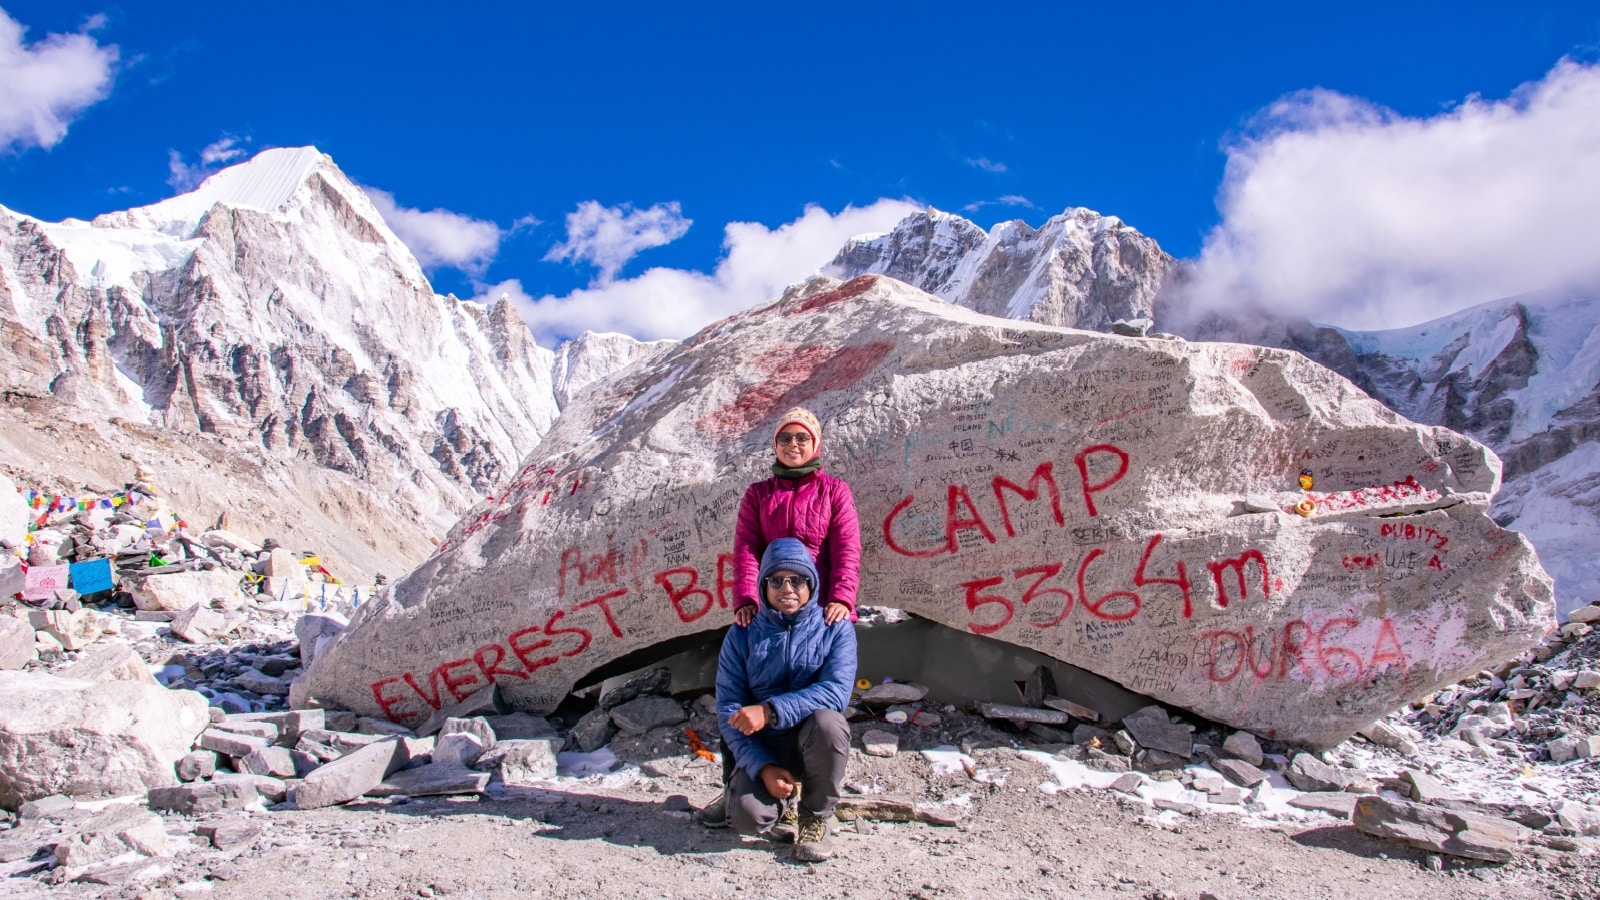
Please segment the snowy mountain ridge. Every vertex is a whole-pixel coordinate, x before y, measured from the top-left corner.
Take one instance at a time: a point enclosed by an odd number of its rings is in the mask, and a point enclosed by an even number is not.
[[[415,257],[388,227],[368,197],[320,151],[309,147],[270,150],[214,175],[190,193],[137,209],[53,224],[0,209],[0,362],[6,363],[5,389],[18,396],[54,401],[75,416],[135,422],[259,448],[278,465],[313,466],[346,476],[351,486],[403,504],[424,533],[439,534],[465,507],[509,476],[559,413],[558,388],[563,396],[638,355],[645,345],[614,337],[564,350],[559,374],[556,353],[538,346],[508,299],[488,308],[434,292]]]

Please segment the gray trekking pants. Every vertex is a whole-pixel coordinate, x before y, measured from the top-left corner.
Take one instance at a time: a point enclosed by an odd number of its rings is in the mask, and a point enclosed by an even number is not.
[[[803,722],[791,737],[787,747],[777,748],[775,763],[796,775],[801,783],[800,815],[824,818],[832,815],[839,797],[848,759],[851,737],[847,721],[841,712],[825,709],[815,712]],[[767,832],[781,815],[782,802],[772,796],[759,778],[753,778],[741,767],[735,771],[727,789],[729,820],[734,829],[743,834],[758,834]]]

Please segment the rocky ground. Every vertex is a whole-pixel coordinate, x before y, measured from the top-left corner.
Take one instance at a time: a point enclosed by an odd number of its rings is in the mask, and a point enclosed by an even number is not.
[[[1600,889],[1600,687],[1600,607],[1585,608],[1539,649],[1397,712],[1326,754],[1304,753],[1152,705],[1113,723],[1060,696],[1042,674],[1016,695],[966,709],[940,703],[915,684],[863,685],[852,717],[854,746],[835,860],[815,867],[794,863],[785,844],[703,828],[692,812],[717,794],[716,730],[703,689],[679,690],[659,668],[576,695],[550,718],[507,713],[482,694],[412,730],[334,710],[285,711],[286,688],[356,600],[355,588],[334,583],[307,554],[246,544],[222,531],[154,526],[145,487],[131,482],[138,502],[46,514],[35,530],[36,564],[112,559],[116,590],[7,600],[0,639],[0,787],[11,810],[0,828],[0,872],[7,895],[60,897],[287,896],[726,896],[788,892],[850,897],[1020,894],[1157,897],[1595,897]],[[124,690],[152,759],[126,746],[86,768],[81,759],[128,722],[40,726],[47,713],[69,719]]]

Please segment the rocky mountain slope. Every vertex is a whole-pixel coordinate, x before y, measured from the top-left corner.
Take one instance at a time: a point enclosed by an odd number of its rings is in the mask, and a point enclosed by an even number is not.
[[[197,508],[243,508],[247,517],[264,505],[318,509],[327,518],[318,541],[342,546],[341,560],[365,573],[408,568],[466,506],[507,478],[559,413],[559,397],[632,359],[642,346],[622,336],[598,336],[556,353],[537,345],[507,299],[489,307],[434,293],[414,256],[390,230],[364,192],[314,147],[274,149],[213,176],[194,191],[153,205],[82,221],[44,222],[0,207],[0,364],[6,403],[3,432],[15,435],[14,474],[64,471],[49,457],[64,449],[43,428],[67,420],[92,430],[111,453],[81,460],[83,479],[110,485],[126,480],[125,452],[159,472],[165,439],[204,449],[215,479],[181,466],[163,476],[193,484]],[[255,493],[228,495],[256,478]],[[156,439],[123,438],[148,429]]]
[[[1155,327],[1194,340],[1227,341],[1296,350],[1349,378],[1375,398],[1415,422],[1448,426],[1489,444],[1503,459],[1505,484],[1492,511],[1498,522],[1530,535],[1556,582],[1562,613],[1600,597],[1600,448],[1593,439],[1600,434],[1600,291],[1532,295],[1493,302],[1411,328],[1379,332],[1344,331],[1258,309],[1193,316],[1178,306],[1183,270],[1151,240],[1112,218],[1071,208],[1036,231],[1020,222],[1002,223],[988,232],[962,217],[933,210],[909,217],[887,234],[854,239],[826,270],[841,279],[871,273],[891,275],[947,300],[991,314],[1102,331],[1118,318],[1155,317]]]
[[[1003,222],[987,232],[967,219],[931,208],[903,219],[889,234],[863,236],[847,243],[822,273],[843,280],[866,274],[881,274],[903,281],[935,296],[982,313],[1042,323],[1106,331],[1114,321],[1150,320],[1155,297],[1174,261],[1152,240],[1114,217],[1072,207],[1035,229],[1020,221]]]

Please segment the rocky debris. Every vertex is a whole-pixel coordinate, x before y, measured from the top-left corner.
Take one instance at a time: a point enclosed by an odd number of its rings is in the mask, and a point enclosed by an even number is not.
[[[669,697],[642,696],[610,709],[610,714],[613,723],[625,734],[639,735],[658,727],[675,724],[685,721],[687,717],[681,703]]]
[[[859,703],[871,707],[885,707],[894,705],[914,703],[922,700],[928,692],[928,687],[919,684],[888,681],[872,686],[861,693],[857,699]]]
[[[1248,732],[1236,731],[1229,735],[1222,745],[1223,750],[1234,757],[1256,767],[1262,766],[1265,758],[1263,751],[1258,739]]]
[[[656,667],[635,674],[616,687],[601,694],[598,707],[608,711],[645,695],[668,695],[671,691],[671,671],[663,667]]]
[[[1510,820],[1444,809],[1377,795],[1368,795],[1358,798],[1351,817],[1352,823],[1362,831],[1376,836],[1395,839],[1420,848],[1456,856],[1495,862],[1506,862],[1513,858],[1519,847],[1531,838],[1530,830]]]
[[[612,724],[609,712],[602,709],[595,709],[586,714],[576,722],[570,730],[567,739],[568,746],[581,752],[592,752],[607,744],[618,729]]]
[[[1302,752],[1295,754],[1285,775],[1288,781],[1300,790],[1309,792],[1342,791],[1349,785],[1349,779],[1344,773],[1319,759],[1311,753]]]
[[[381,739],[319,767],[307,775],[294,792],[295,805],[301,809],[312,809],[349,802],[375,788],[405,763],[398,739]]]
[[[477,759],[476,767],[491,774],[493,780],[506,785],[527,785],[555,777],[558,770],[557,754],[560,744],[558,739],[514,739],[498,740],[493,748]]]
[[[246,819],[234,817],[217,822],[199,824],[195,829],[195,834],[208,839],[217,850],[228,852],[250,845],[265,831],[261,823]]]
[[[0,671],[0,807],[15,809],[24,801],[61,793],[86,798],[115,797],[175,783],[174,763],[188,752],[208,721],[205,699],[195,693],[132,681],[90,682],[65,679],[30,671]]]
[[[1359,795],[1339,791],[1337,792],[1306,792],[1298,794],[1288,800],[1289,805],[1301,809],[1319,811],[1341,819],[1349,819],[1353,813]]]
[[[1160,705],[1150,705],[1122,719],[1122,725],[1140,746],[1171,755],[1179,759],[1187,759],[1193,750],[1192,727],[1172,721],[1169,713]]]
[[[883,757],[894,757],[898,751],[899,741],[898,736],[892,733],[879,730],[870,730],[861,735],[861,741],[863,752],[870,756]]]
[[[56,865],[65,868],[70,878],[91,865],[109,860],[130,852],[146,856],[161,856],[166,852],[167,840],[163,818],[147,810],[128,804],[112,804],[83,823],[75,834],[56,845],[54,856]]]
[[[1022,723],[1036,723],[1054,725],[1071,725],[1072,715],[1055,709],[1017,706],[987,702],[982,702],[979,706],[980,713],[987,719],[999,719]]]

